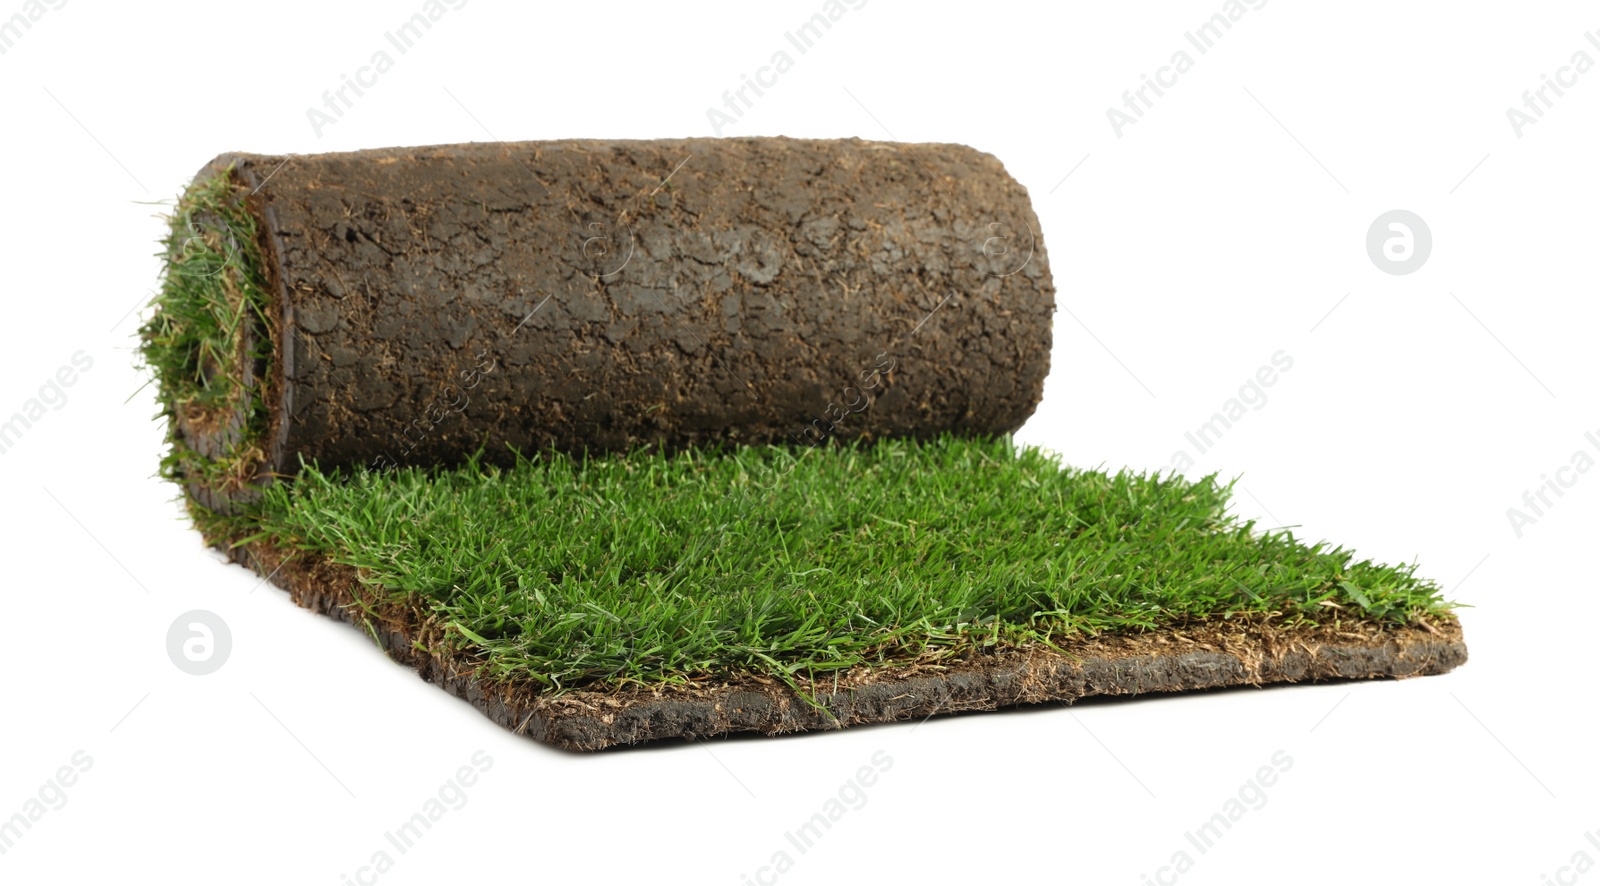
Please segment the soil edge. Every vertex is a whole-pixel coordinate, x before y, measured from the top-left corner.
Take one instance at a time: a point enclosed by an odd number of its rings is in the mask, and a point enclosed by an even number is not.
[[[378,603],[355,569],[310,552],[283,550],[261,539],[231,549],[220,539],[215,544],[225,555],[287,591],[296,604],[367,630],[391,658],[473,706],[500,725],[566,751],[592,751],[672,738],[691,740],[744,732],[773,735],[1047,702],[1071,702],[1081,698],[1324,680],[1396,678],[1442,674],[1468,661],[1460,621],[1448,616],[1417,625],[1284,628],[1261,623],[1208,623],[1170,631],[1087,638],[1056,650],[1043,647],[978,655],[949,665],[860,669],[806,687],[823,709],[814,708],[778,680],[754,674],[731,681],[608,691],[576,690],[552,697],[535,681],[508,681],[480,673],[481,663],[470,657],[437,652],[444,632],[424,607]]]

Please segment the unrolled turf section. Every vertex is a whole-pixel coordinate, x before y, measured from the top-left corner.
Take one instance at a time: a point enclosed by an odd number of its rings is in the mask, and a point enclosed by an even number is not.
[[[1007,441],[945,438],[930,442],[894,441],[789,452],[781,449],[639,454],[587,461],[559,455],[525,459],[513,468],[409,469],[336,477],[308,468],[295,483],[276,485],[239,529],[363,570],[387,600],[419,599],[461,647],[482,655],[490,674],[533,678],[551,689],[657,683],[751,672],[811,679],[860,666],[935,661],[995,646],[1050,644],[1083,634],[1164,628],[1218,618],[1266,616],[1283,626],[1361,621],[1402,624],[1446,613],[1438,589],[1407,566],[1376,565],[1336,546],[1301,544],[1288,530],[1266,531],[1226,515],[1228,490],[1211,479],[1073,470],[1034,449],[1017,449]]]
[[[1388,566],[1228,515],[1228,485],[1170,475],[1078,470],[1008,440],[945,438],[792,450],[775,447],[637,453],[593,459],[541,454],[502,469],[483,465],[328,474],[307,466],[294,482],[272,485],[253,509],[227,518],[200,512],[202,528],[266,573],[268,565],[313,583],[348,582],[350,616],[389,646],[397,625],[423,656],[476,683],[477,701],[516,698],[531,711],[565,696],[703,700],[708,716],[742,691],[784,701],[784,717],[841,723],[839,679],[856,688],[881,676],[929,680],[989,671],[1023,654],[1032,668],[1081,666],[1095,644],[1132,643],[1123,664],[1161,671],[1160,650],[1134,648],[1157,640],[1179,655],[1246,642],[1287,653],[1362,638],[1371,649],[1401,642],[1387,662],[1364,673],[1310,672],[1306,677],[1399,675],[1447,669],[1465,655],[1448,601],[1410,565]],[[562,734],[556,714],[540,719],[541,737],[569,747],[597,747],[668,735],[731,731],[696,721],[586,723],[578,736]],[[1105,691],[1141,691],[1137,674]],[[1173,672],[1179,684],[1205,685],[1204,678]]]

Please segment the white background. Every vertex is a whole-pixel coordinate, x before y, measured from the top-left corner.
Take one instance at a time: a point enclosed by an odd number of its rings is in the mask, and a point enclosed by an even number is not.
[[[1538,884],[1583,849],[1597,861],[1592,666],[1600,471],[1584,475],[1518,537],[1505,512],[1599,435],[1594,254],[1600,202],[1594,159],[1600,71],[1589,72],[1519,137],[1505,111],[1588,43],[1600,16],[1583,4],[1264,3],[1202,56],[1182,38],[1222,2],[1021,5],[871,1],[850,11],[803,57],[782,36],[822,7],[821,0],[683,4],[467,3],[447,15],[320,138],[305,115],[422,3],[100,3],[72,0],[40,17],[0,58],[3,307],[0,418],[18,409],[78,350],[94,360],[68,397],[0,457],[5,610],[0,818],[16,812],[80,748],[94,764],[0,861],[4,882],[292,882],[341,884],[478,749],[494,766],[380,881],[740,883],[785,848],[796,858],[777,883],[1030,881],[1140,884],[1183,848],[1195,858],[1182,884],[1413,882]],[[1085,466],[1164,468],[1193,431],[1280,349],[1294,366],[1188,473],[1242,475],[1237,511],[1389,562],[1414,560],[1460,601],[1472,661],[1447,677],[1036,708],[791,738],[735,740],[579,757],[518,738],[384,658],[361,633],[306,611],[204,548],[155,472],[163,435],[131,350],[141,307],[157,284],[161,205],[219,151],[306,152],[482,140],[713,135],[706,111],[781,48],[796,65],[725,133],[963,142],[997,155],[1033,195],[1059,291],[1053,363],[1042,406],[1019,436]],[[215,675],[189,677],[167,660],[165,631],[191,608],[214,610],[233,628],[233,655]],[[1416,211],[1433,230],[1432,257],[1407,277],[1381,273],[1365,253],[1366,230],[1381,211]],[[894,761],[867,798],[803,856],[783,839],[879,749]],[[1267,796],[1203,856],[1184,841],[1280,748],[1295,761]],[[1119,138],[1105,111],[1182,48],[1196,64]]]

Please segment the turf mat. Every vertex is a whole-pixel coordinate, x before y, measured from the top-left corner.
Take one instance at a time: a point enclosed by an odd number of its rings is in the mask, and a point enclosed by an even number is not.
[[[473,462],[455,468],[325,472],[307,465],[293,482],[270,485],[254,507],[227,517],[192,507],[206,536],[263,574],[275,573],[298,602],[363,626],[392,654],[512,728],[572,750],[748,730],[776,733],[1078,697],[1315,679],[1403,676],[1448,671],[1467,657],[1451,604],[1413,565],[1384,565],[1227,514],[1231,484],[1174,475],[1080,470],[1005,438],[942,437],[804,448],[756,447],[647,451],[591,458],[541,453],[504,468]]]

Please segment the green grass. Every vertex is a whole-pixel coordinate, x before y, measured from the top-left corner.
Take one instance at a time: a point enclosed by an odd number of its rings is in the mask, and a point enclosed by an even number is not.
[[[168,419],[168,451],[161,464],[162,476],[176,480],[194,478],[213,483],[238,483],[252,478],[263,456],[258,446],[266,431],[267,415],[260,385],[245,387],[240,369],[244,361],[252,362],[256,379],[264,378],[271,350],[267,289],[254,220],[244,207],[241,194],[226,171],[191,184],[168,217],[169,230],[163,242],[164,275],[152,314],[139,331],[141,359],[152,375],[162,412],[156,417]],[[243,429],[221,453],[209,459],[190,449],[177,435],[174,419],[180,416],[197,427],[217,426],[243,415]],[[251,339],[242,336],[247,325],[262,333]]]
[[[483,466],[328,475],[308,466],[295,482],[274,484],[245,517],[210,518],[213,534],[263,537],[364,569],[379,599],[421,601],[446,628],[446,644],[480,655],[493,675],[531,677],[552,688],[601,687],[761,672],[792,682],[797,675],[821,678],[855,666],[929,662],[979,649],[1055,643],[1080,634],[1160,628],[1222,618],[1264,618],[1285,626],[1341,622],[1405,623],[1449,613],[1436,585],[1407,566],[1379,565],[1326,543],[1304,544],[1286,530],[1266,530],[1226,514],[1230,485],[1169,475],[1076,470],[1008,440],[943,439],[818,448],[798,457],[780,448],[750,448],[583,459],[543,455],[502,470]]]

